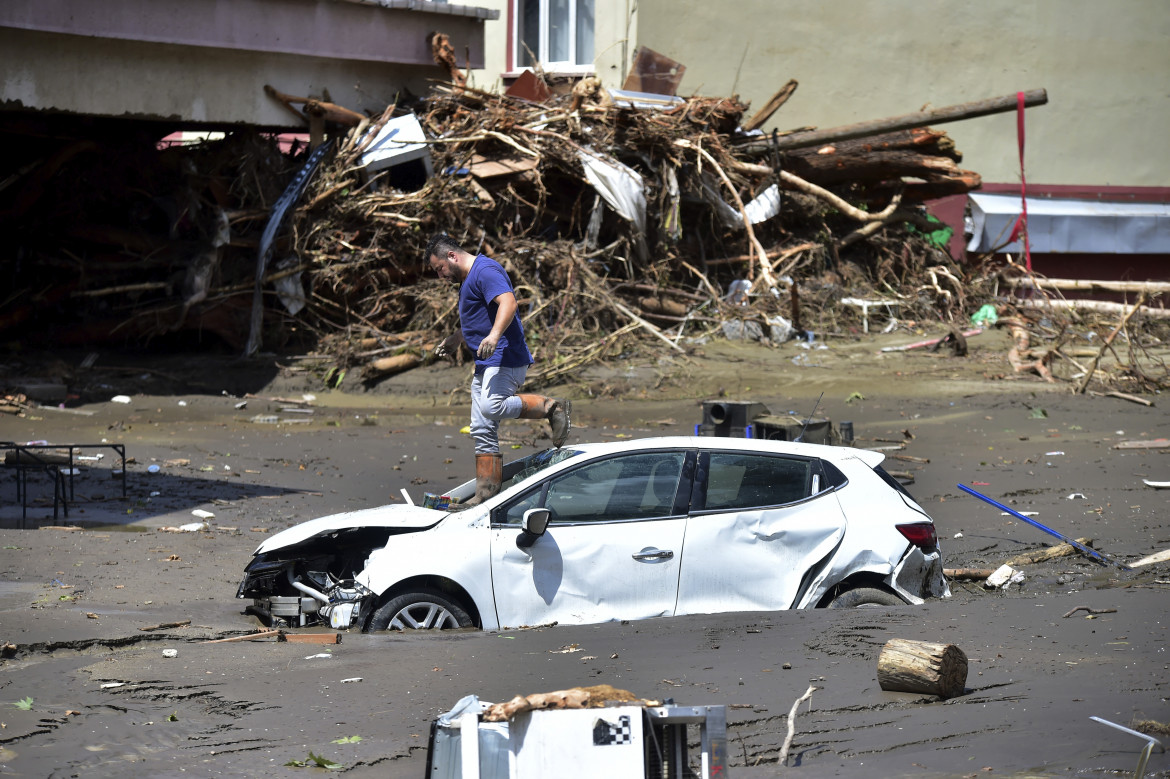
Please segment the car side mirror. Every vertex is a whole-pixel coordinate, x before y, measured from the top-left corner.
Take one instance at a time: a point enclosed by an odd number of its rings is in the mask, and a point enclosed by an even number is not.
[[[533,508],[525,511],[521,524],[521,531],[516,540],[517,547],[521,549],[529,548],[546,532],[551,512],[546,508]]]

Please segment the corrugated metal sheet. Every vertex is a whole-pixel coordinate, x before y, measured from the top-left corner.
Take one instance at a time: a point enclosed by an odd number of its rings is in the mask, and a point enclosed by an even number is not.
[[[1028,234],[1032,253],[1139,254],[1170,254],[1170,204],[1090,201],[1069,199],[1027,198]],[[983,252],[996,248],[1008,238],[1021,210],[1021,200],[1017,195],[969,194],[971,209],[969,229],[972,234],[967,247],[968,251]],[[1018,240],[997,250],[1004,252],[1022,252],[1023,246]]]

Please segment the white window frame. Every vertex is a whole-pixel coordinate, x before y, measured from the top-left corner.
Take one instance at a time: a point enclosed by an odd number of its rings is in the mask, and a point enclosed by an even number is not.
[[[553,61],[549,59],[549,0],[538,0],[540,21],[539,50],[534,53],[546,73],[593,73],[595,69],[593,61],[582,64],[576,63],[577,55],[577,16],[578,0],[569,0],[569,42],[570,60]],[[521,12],[520,5],[523,0],[511,0],[512,53],[513,72],[518,73],[527,70],[533,70],[531,66],[521,65],[525,52],[521,38],[520,23]],[[597,0],[594,0],[594,57],[596,57],[596,24]]]

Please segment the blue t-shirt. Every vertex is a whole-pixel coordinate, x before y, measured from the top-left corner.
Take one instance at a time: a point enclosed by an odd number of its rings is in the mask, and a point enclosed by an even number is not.
[[[506,272],[498,262],[480,253],[476,258],[468,275],[461,285],[459,299],[459,314],[464,339],[473,352],[477,352],[481,342],[491,332],[499,305],[492,301],[503,293],[515,293]],[[518,367],[533,364],[533,359],[526,345],[522,324],[517,313],[502,335],[493,354],[486,360],[476,359],[476,371],[488,367]]]

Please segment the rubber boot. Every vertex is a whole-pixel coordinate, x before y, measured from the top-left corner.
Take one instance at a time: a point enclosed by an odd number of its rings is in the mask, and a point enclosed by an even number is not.
[[[477,505],[499,493],[502,481],[502,454],[496,453],[476,453],[476,494],[463,505]]]
[[[521,394],[517,396],[523,404],[520,418],[527,419],[547,419],[550,423],[552,442],[555,449],[563,446],[571,428],[571,401],[555,399],[540,395],[532,394]]]

